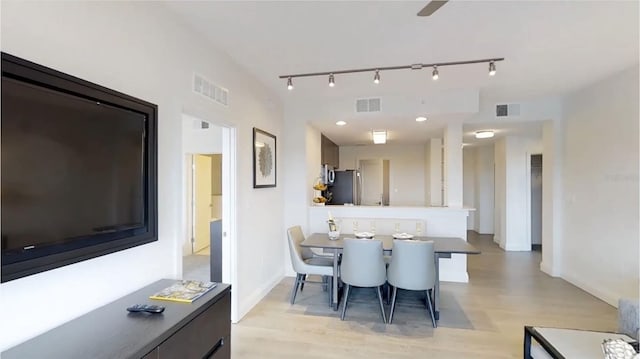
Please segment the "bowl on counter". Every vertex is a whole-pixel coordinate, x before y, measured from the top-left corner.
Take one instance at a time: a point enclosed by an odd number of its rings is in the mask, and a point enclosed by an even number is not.
[[[375,233],[369,232],[355,232],[354,234],[356,238],[366,239],[370,239],[374,237],[375,235]]]

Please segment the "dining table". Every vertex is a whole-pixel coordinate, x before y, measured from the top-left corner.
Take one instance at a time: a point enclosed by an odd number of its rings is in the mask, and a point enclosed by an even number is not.
[[[462,238],[456,237],[413,236],[410,240],[433,241],[434,245],[435,261],[435,270],[436,280],[433,297],[434,305],[435,319],[439,320],[440,291],[439,268],[439,258],[450,258],[452,254],[481,254],[479,250]],[[334,289],[332,295],[332,303],[334,311],[338,309],[338,287],[339,279],[337,273],[338,273],[339,257],[343,250],[345,238],[355,238],[354,235],[341,234],[337,239],[330,239],[327,233],[313,233],[304,240],[300,245],[303,247],[322,249],[324,253],[333,253],[333,271],[332,284]],[[373,239],[380,240],[382,244],[385,255],[392,255],[393,242],[395,238],[391,235],[380,235],[376,234]]]

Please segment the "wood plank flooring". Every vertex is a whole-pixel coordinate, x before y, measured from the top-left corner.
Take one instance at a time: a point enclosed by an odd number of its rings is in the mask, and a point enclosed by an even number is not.
[[[540,252],[504,252],[492,241],[491,236],[469,232],[468,241],[482,250],[482,254],[468,257],[469,284],[442,282],[442,306],[439,327],[434,329],[418,294],[410,292],[400,292],[393,325],[385,325],[381,321],[374,290],[362,289],[354,293],[353,301],[350,300],[345,321],[340,321],[339,313],[329,309],[327,296],[318,285],[306,285],[303,292],[299,293],[294,305],[289,305],[289,295],[294,278],[286,278],[277,286],[239,323],[232,326],[232,358],[501,358],[522,358],[523,325],[551,326],[610,331],[617,330],[616,309],[563,280],[550,277],[539,270]]]

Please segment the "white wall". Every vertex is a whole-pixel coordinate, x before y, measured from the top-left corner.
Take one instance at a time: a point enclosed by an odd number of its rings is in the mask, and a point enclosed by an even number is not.
[[[183,113],[182,118],[182,146],[185,154],[218,154],[222,153],[222,128],[214,124],[210,123],[209,128],[204,129],[194,127],[194,122],[198,123],[203,120]]]
[[[470,213],[476,213],[474,230],[481,234],[490,234],[494,233],[494,147],[493,144],[474,147],[475,155],[475,205],[476,211]]]
[[[613,305],[619,297],[637,297],[639,292],[639,210],[638,206],[639,196],[639,116],[638,65],[571,94],[566,98],[565,109],[566,126],[563,165],[564,218],[562,258],[562,269],[564,278]]]
[[[213,49],[203,38],[183,25],[159,3],[127,2],[2,2],[1,43],[4,51],[151,102],[159,106],[158,132],[159,148],[158,170],[159,174],[159,241],[9,282],[0,285],[0,351],[111,301],[142,286],[163,277],[176,278],[181,275],[180,220],[183,211],[181,113],[189,113],[205,120],[219,119],[237,127],[237,205],[238,219],[235,233],[237,240],[237,275],[233,294],[235,310],[241,318],[283,276],[283,188],[281,175],[277,188],[256,190],[252,189],[252,127],[258,127],[274,134],[280,139],[284,136],[281,105],[273,100],[277,97],[237,65],[226,55]],[[193,72],[199,73],[230,90],[230,106],[225,108],[192,92],[190,84]],[[279,156],[286,151],[278,142]],[[247,213],[264,213],[264,216],[248,216]],[[282,167],[281,156],[278,160],[279,174]],[[69,290],[81,289],[82,296]],[[44,297],[47,305],[42,307]]]
[[[463,150],[463,203],[465,207],[476,208],[476,201],[475,184],[477,180],[476,177],[475,165],[476,161],[476,153],[475,148],[469,147],[465,147]],[[477,210],[475,211],[470,211],[467,220],[467,230],[474,230],[476,226],[476,220]]]
[[[387,144],[383,145],[351,146],[340,146],[339,151],[341,169],[353,169],[357,168],[358,159],[389,159],[389,205],[394,206],[416,205],[424,206],[425,190],[424,145],[420,144],[412,145],[396,145]]]
[[[540,265],[541,270],[550,275],[556,277],[560,276],[562,272],[562,258],[561,254],[562,250],[563,203],[562,178],[563,165],[562,165],[564,146],[564,119],[554,121],[550,120],[545,121],[543,128],[543,162],[542,237],[542,261]]]

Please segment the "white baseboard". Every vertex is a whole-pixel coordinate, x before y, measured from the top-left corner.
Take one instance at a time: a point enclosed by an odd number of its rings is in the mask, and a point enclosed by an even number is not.
[[[440,273],[440,281],[455,282],[464,283],[468,283],[469,279],[468,272],[464,271],[462,272],[458,272]]]
[[[239,300],[238,304],[239,308],[238,313],[238,318],[234,323],[238,322],[256,305],[284,278],[284,273],[279,273],[271,278],[271,280],[267,281],[266,284],[261,287],[254,290],[250,295],[243,299]]]
[[[620,295],[603,289],[595,285],[593,285],[584,280],[581,279],[577,276],[566,273],[562,274],[562,279],[589,293],[607,303],[617,308],[618,304],[618,299]]]
[[[550,266],[545,262],[541,262],[540,265],[540,270],[545,273],[552,277],[561,277],[560,273]]]

